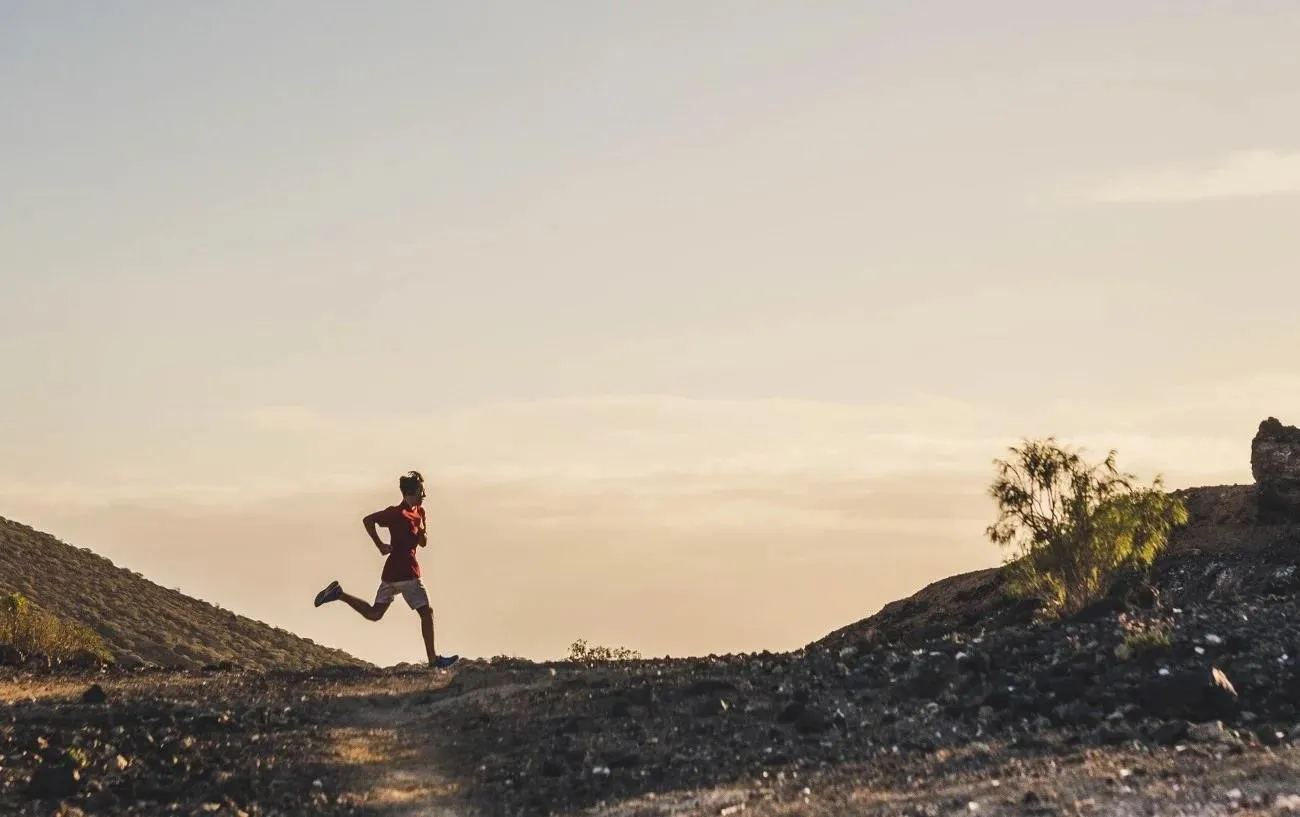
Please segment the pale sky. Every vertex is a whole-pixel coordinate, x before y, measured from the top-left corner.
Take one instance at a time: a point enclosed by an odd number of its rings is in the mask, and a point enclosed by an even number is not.
[[[762,2],[286,2],[0,4],[0,428],[0,510],[167,584],[383,663],[421,656],[416,619],[399,605],[377,626],[309,600],[332,577],[370,597],[380,564],[356,520],[394,498],[397,474],[416,467],[430,477],[432,546],[422,553],[446,651],[551,657],[578,637],[659,654],[797,647],[932,580],[1001,559],[982,534],[994,507],[980,494],[1009,443],[1049,433],[1176,485],[1250,481],[1249,438],[1266,415],[1300,424],[1296,261],[1300,251],[1300,3],[1275,2]]]

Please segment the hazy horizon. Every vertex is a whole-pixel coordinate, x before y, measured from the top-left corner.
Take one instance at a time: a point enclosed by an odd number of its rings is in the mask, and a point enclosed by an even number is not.
[[[394,499],[397,475],[415,467],[430,477],[430,547],[422,552],[444,649],[469,655],[559,656],[575,638],[671,654],[795,648],[945,575],[998,563],[1002,554],[983,538],[993,460],[1020,438],[1052,435],[1176,487],[1250,481],[1249,440],[1265,416],[1300,424],[1292,262],[1300,248],[1300,5],[1279,0],[1191,7],[1162,0],[1065,6],[1020,1],[907,3],[674,2],[621,6],[576,0],[552,5],[415,3],[9,5],[0,15],[0,374],[0,513],[100,553],[161,583],[381,663],[420,658],[417,621],[399,602],[379,625],[310,600],[333,577],[361,596],[373,594],[380,563],[357,520]]]

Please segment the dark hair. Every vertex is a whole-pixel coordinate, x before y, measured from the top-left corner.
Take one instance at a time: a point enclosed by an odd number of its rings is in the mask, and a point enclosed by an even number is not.
[[[413,470],[399,478],[399,489],[404,496],[411,495],[425,497],[424,483],[424,479],[421,473]]]

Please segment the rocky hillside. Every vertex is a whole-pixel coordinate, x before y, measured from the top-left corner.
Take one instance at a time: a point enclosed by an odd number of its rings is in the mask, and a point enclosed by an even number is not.
[[[1266,591],[1290,579],[1273,576],[1300,554],[1300,429],[1269,417],[1261,423],[1249,449],[1254,484],[1196,487],[1175,491],[1188,506],[1190,522],[1174,532],[1166,553],[1154,566],[1150,577],[1157,586],[1165,586],[1166,601],[1172,603],[1188,594],[1215,591],[1213,577],[1232,564],[1240,567],[1231,581],[1244,582],[1241,592]],[[1036,607],[1032,603],[1018,602],[1005,596],[998,567],[951,576],[930,584],[912,596],[889,603],[872,616],[840,628],[810,646],[834,647],[883,643],[904,643],[956,632],[970,632],[1030,622]],[[1210,577],[1187,585],[1175,579],[1196,568]],[[1116,589],[1117,596],[1131,592],[1133,588],[1122,586]]]
[[[253,668],[304,668],[334,665],[364,665],[358,658],[166,588],[83,548],[78,548],[22,524],[0,517],[0,594],[20,593],[45,612],[87,627],[100,635],[117,663],[126,666],[149,664],[167,667],[198,667],[227,662]]]

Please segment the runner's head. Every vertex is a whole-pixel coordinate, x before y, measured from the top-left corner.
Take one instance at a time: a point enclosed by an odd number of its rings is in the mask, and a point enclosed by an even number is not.
[[[425,497],[424,478],[418,471],[409,471],[399,479],[399,487],[405,501],[411,505],[420,505]]]

